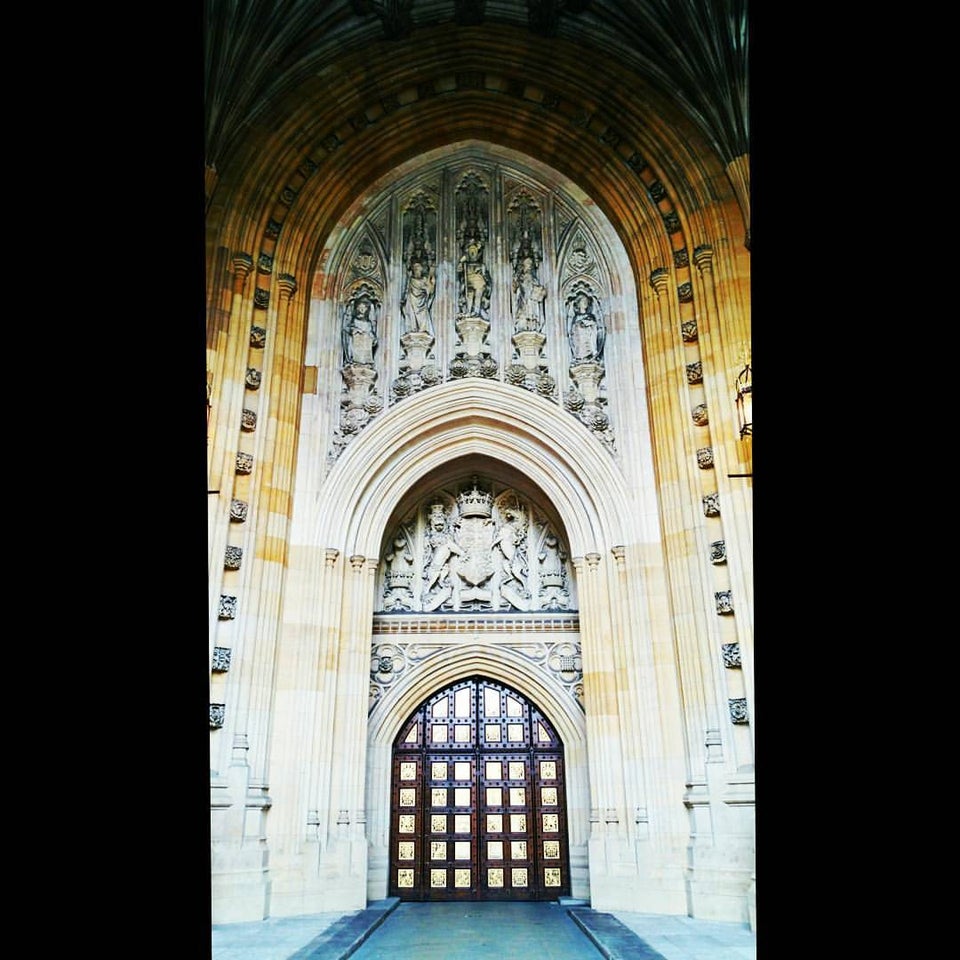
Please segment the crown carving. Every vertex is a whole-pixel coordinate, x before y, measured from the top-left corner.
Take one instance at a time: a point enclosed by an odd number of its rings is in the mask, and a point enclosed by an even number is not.
[[[480,489],[475,477],[472,482],[472,489],[462,491],[457,498],[461,517],[475,517],[490,518],[492,514],[493,496],[488,492]]]

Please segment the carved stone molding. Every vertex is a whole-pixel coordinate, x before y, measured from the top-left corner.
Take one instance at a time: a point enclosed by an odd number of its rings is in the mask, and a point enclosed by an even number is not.
[[[709,557],[711,563],[717,565],[726,563],[726,548],[724,539],[713,542],[709,544]]]
[[[224,564],[224,568],[230,570],[236,570],[240,568],[242,561],[243,551],[241,547],[237,546],[228,545],[225,550]]]
[[[681,327],[681,334],[683,342],[688,343],[696,342],[698,339],[698,328],[696,318],[682,322]]]
[[[234,255],[232,262],[236,278],[241,282],[245,281],[253,269],[253,257],[246,253],[239,252]]]
[[[231,648],[223,647],[214,647],[211,667],[212,671],[220,673],[229,671],[231,660],[232,652]]]
[[[252,432],[255,430],[257,421],[257,414],[255,411],[248,409],[243,409],[241,413],[241,430],[245,432]]]
[[[649,277],[649,281],[651,286],[658,295],[663,293],[667,286],[669,278],[669,272],[665,267],[661,267],[652,271]]]
[[[709,421],[706,403],[700,403],[691,410],[691,417],[695,425],[700,426],[705,426],[709,424]]]
[[[714,254],[713,248],[707,244],[703,244],[696,247],[693,252],[694,261],[696,265],[702,272],[707,270],[711,267]]]
[[[682,247],[673,251],[673,263],[676,268],[685,268],[689,266],[689,255],[686,247]]]
[[[746,698],[731,698],[728,702],[731,722],[735,724],[745,724],[749,723],[749,718],[747,708],[747,702]]]
[[[686,365],[685,369],[686,377],[688,385],[696,385],[703,382],[702,364],[700,360]]]
[[[691,282],[687,281],[679,285],[677,289],[679,302],[684,303],[689,303],[693,301],[693,290]]]
[[[702,503],[705,517],[720,517],[719,493],[715,492],[702,497]]]
[[[236,455],[236,473],[242,475],[247,475],[252,472],[253,464],[253,455],[239,451]]]
[[[219,607],[218,616],[220,620],[230,620],[235,619],[237,611],[237,597],[229,595],[221,595],[219,599]]]
[[[258,309],[267,309],[269,302],[269,291],[263,288],[257,287],[254,292],[254,307]]]
[[[724,666],[727,668],[736,668],[742,666],[741,659],[740,645],[736,642],[728,643],[722,645],[722,651]]]
[[[272,273],[273,265],[273,257],[266,253],[261,252],[258,258],[257,265],[258,271],[268,275]]]
[[[712,447],[698,448],[696,452],[697,460],[698,469],[710,469],[714,467],[714,459]]]
[[[225,704],[221,703],[209,703],[209,724],[211,729],[218,729],[223,727],[225,718]]]
[[[734,614],[732,596],[732,591],[726,590],[724,591],[719,591],[715,593],[716,610],[719,615]]]
[[[261,385],[262,375],[261,371],[255,368],[248,368],[245,377],[245,384],[248,389],[253,390],[258,390]]]
[[[252,349],[264,349],[266,342],[266,338],[267,332],[265,328],[253,325],[250,330],[250,335],[249,344]]]
[[[297,284],[294,276],[287,273],[281,273],[277,275],[277,283],[281,294],[284,299],[289,300],[292,298],[297,288]]]
[[[247,518],[248,508],[248,503],[235,499],[231,501],[230,510],[230,522],[245,522]]]
[[[402,678],[406,680],[417,670],[451,647],[450,642],[430,642],[428,638],[410,642],[404,641],[373,643],[371,651],[368,711],[372,713],[388,689]],[[562,687],[583,707],[583,666],[579,643],[571,641],[521,640],[497,643],[497,647],[523,657],[533,668],[540,671]]]

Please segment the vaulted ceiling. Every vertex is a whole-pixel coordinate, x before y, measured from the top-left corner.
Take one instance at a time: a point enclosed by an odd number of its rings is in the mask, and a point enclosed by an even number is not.
[[[563,65],[573,75],[615,62],[625,78],[633,74],[683,111],[725,163],[749,152],[748,99],[748,29],[746,0],[206,0],[205,147],[208,166],[223,169],[239,136],[291,92],[337,63],[368,51],[367,69],[374,75],[402,48],[429,52],[439,29],[448,44],[472,43],[484,29],[541,52],[555,43]]]
[[[274,228],[283,220],[287,270],[303,277],[313,272],[318,249],[295,238],[327,236],[357,196],[381,177],[417,157],[458,142],[479,141],[512,149],[561,173],[600,206],[622,237],[644,237],[630,252],[638,268],[668,260],[677,217],[719,216],[716,229],[750,249],[747,0],[206,0],[205,139],[208,249],[249,249],[260,244],[267,217]]]

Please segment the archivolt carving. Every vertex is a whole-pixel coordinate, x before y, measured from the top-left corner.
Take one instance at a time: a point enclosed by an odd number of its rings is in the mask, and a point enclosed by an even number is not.
[[[439,490],[421,502],[412,514],[394,528],[381,558],[377,611],[385,612],[441,612],[513,610],[521,612],[575,610],[576,606],[568,554],[560,532],[554,529],[530,501],[508,488],[495,493],[493,483],[475,478],[460,490]]]
[[[567,642],[520,641],[497,642],[497,647],[520,656],[566,690],[583,708],[583,669],[579,642]],[[450,649],[450,643],[375,643],[371,648],[370,692],[367,712],[372,713],[386,690],[402,677],[408,677],[427,661]]]

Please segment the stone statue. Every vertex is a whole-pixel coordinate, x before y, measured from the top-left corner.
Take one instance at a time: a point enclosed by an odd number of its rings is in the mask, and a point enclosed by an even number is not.
[[[342,329],[343,355],[344,364],[354,364],[373,365],[375,352],[378,342],[375,318],[373,312],[373,305],[368,295],[364,294],[354,300],[347,306]]]
[[[594,310],[594,298],[585,292],[581,292],[573,298],[568,321],[568,336],[571,355],[573,363],[592,362],[601,362],[605,339],[605,327],[602,319]]]
[[[410,265],[406,288],[401,306],[401,310],[404,322],[404,332],[427,332],[432,336],[434,332],[431,312],[436,289],[435,268],[431,265],[427,270],[421,260],[415,258]]]

